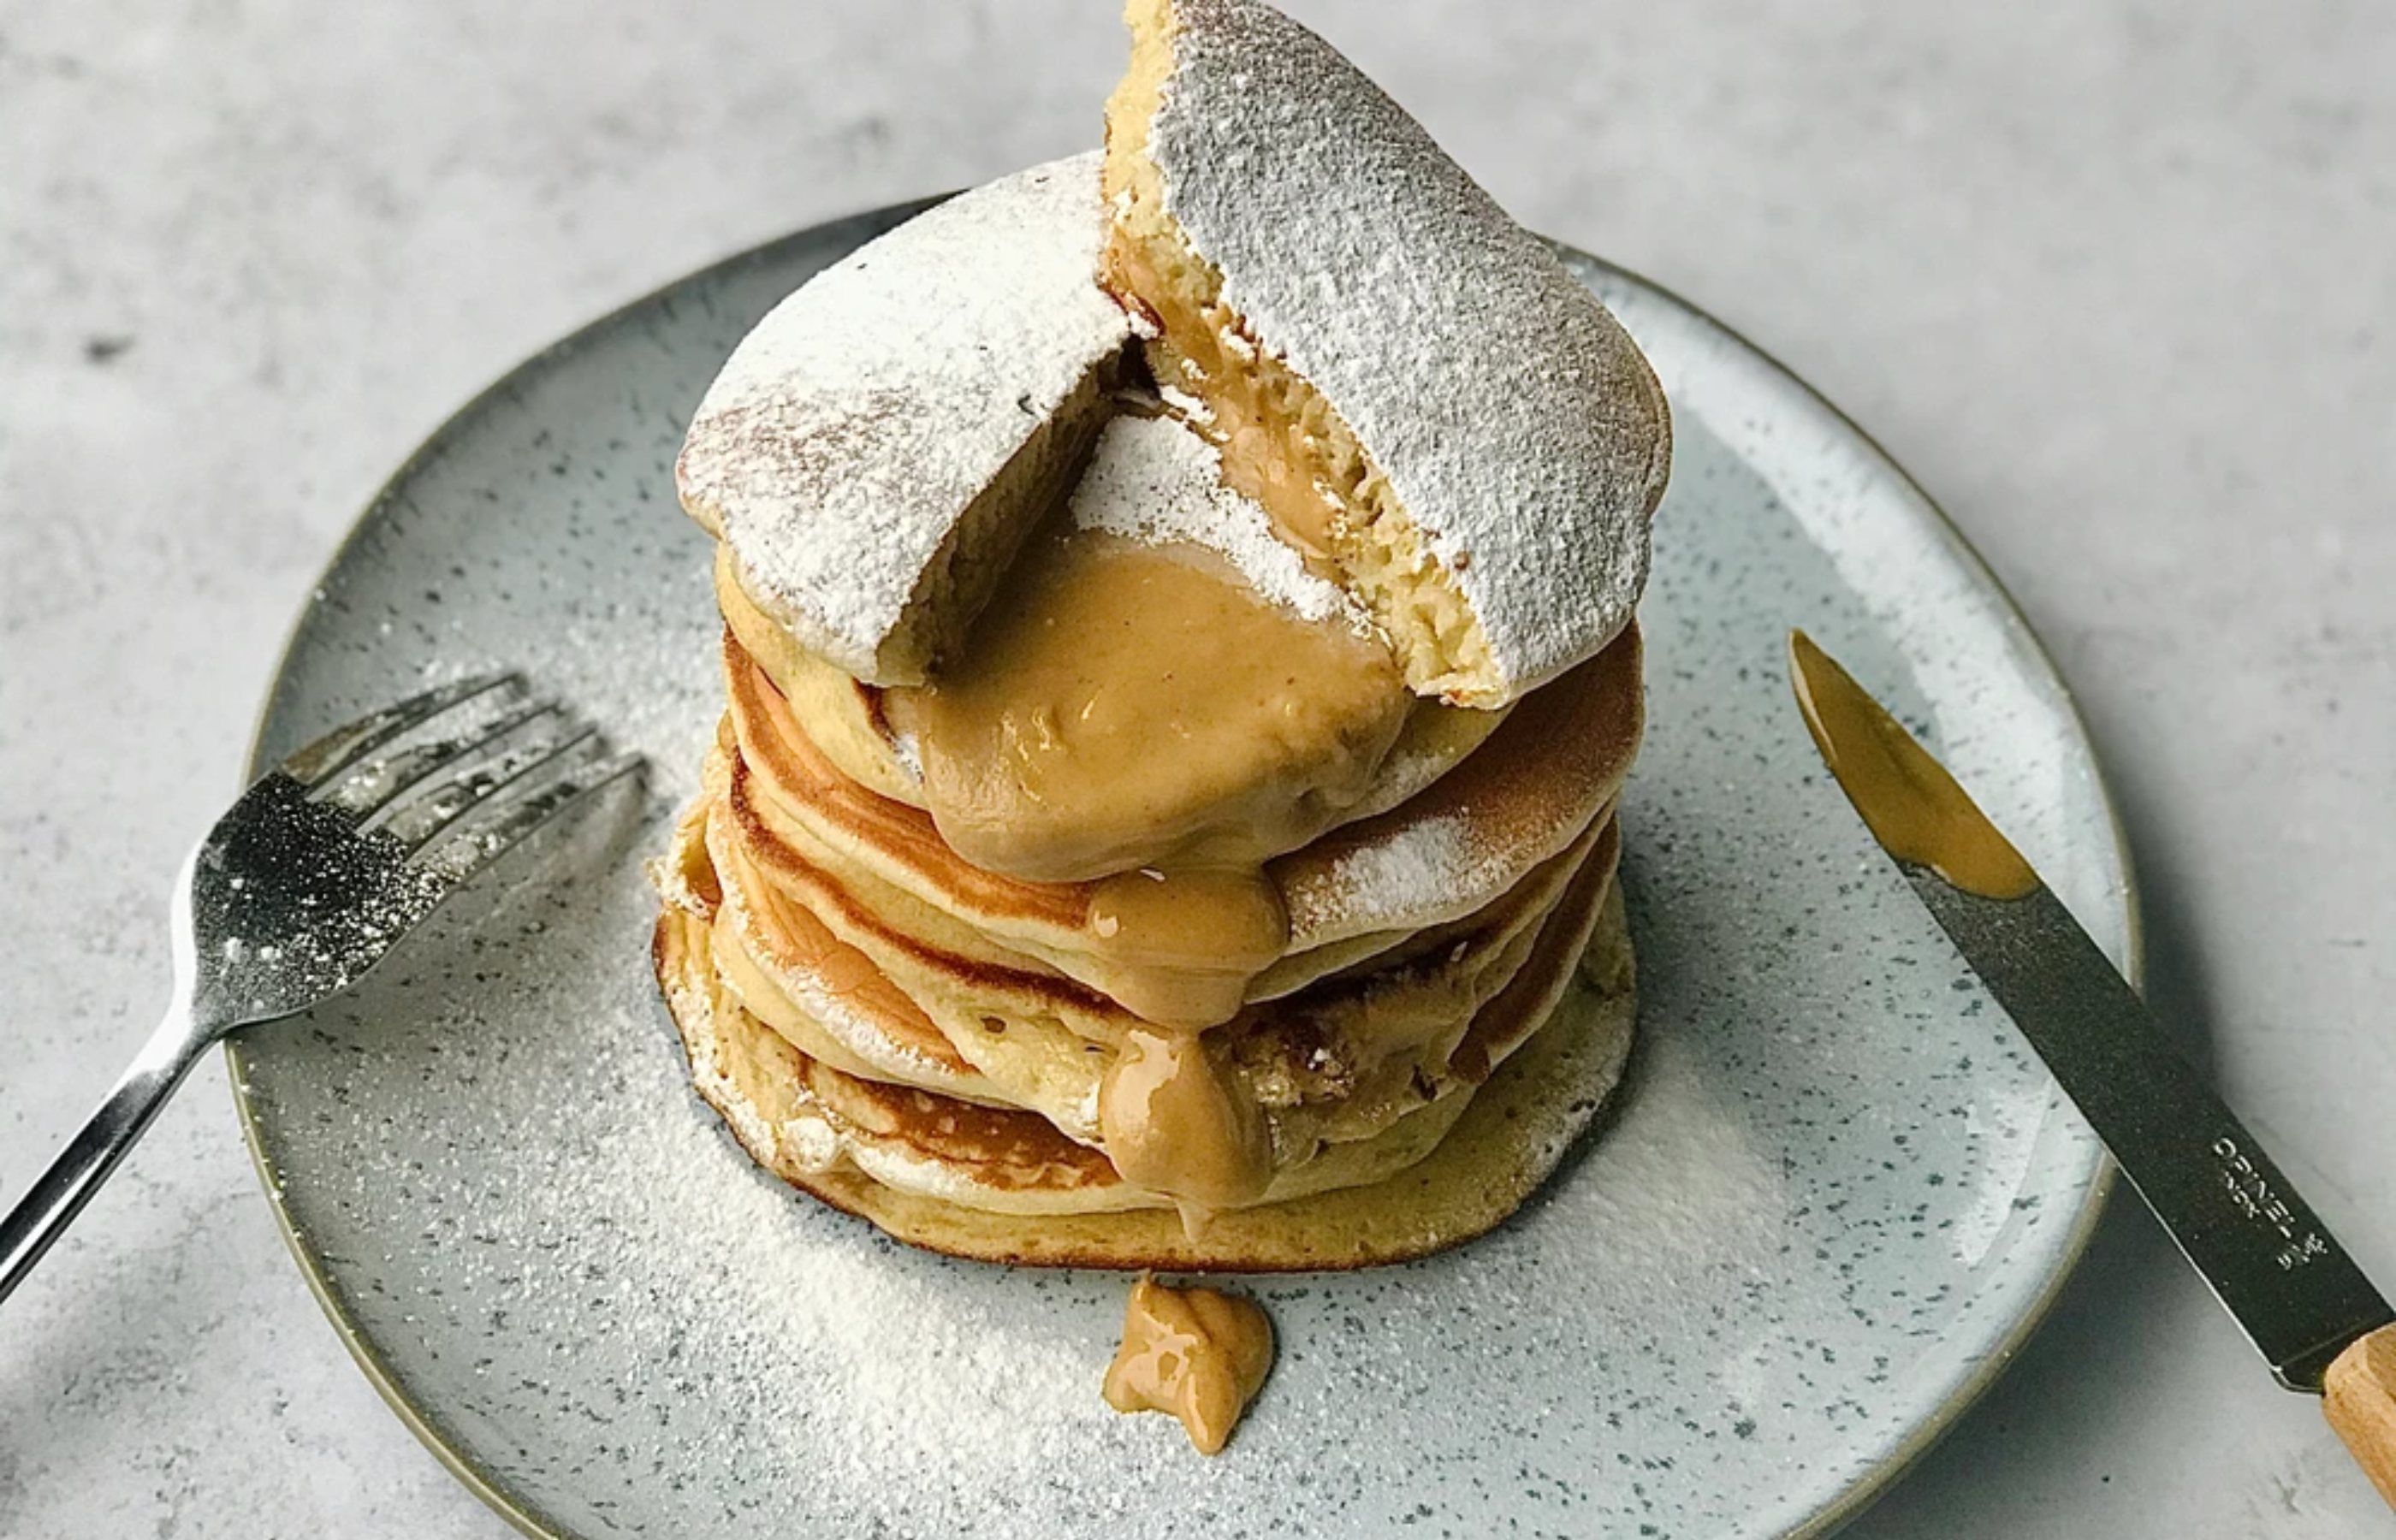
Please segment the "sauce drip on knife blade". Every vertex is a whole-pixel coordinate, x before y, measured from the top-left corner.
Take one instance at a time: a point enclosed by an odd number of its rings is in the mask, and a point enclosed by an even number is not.
[[[2042,886],[2034,870],[1961,788],[1952,776],[1837,663],[1799,630],[1790,637],[1791,686],[1821,757],[1879,843],[1896,859],[1929,869],[1958,890],[1994,899],[2019,899]]]

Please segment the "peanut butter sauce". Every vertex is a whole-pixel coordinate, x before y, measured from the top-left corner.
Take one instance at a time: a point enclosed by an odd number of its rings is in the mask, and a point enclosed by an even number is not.
[[[1819,752],[1877,841],[1894,858],[1927,868],[1961,891],[2001,900],[2024,896],[2041,885],[2036,873],[1937,761],[1842,668],[1801,631],[1790,632],[1791,686]]]
[[[1258,1102],[1232,1070],[1219,1036],[1175,1031],[1131,1031],[1101,1081],[1098,1102],[1099,1134],[1109,1158],[1125,1181],[1175,1197],[1186,1228],[1195,1236],[1215,1211],[1253,1203],[1263,1195],[1272,1176],[1270,1134]]]
[[[1143,1274],[1133,1287],[1127,1306],[1121,1346],[1106,1375],[1102,1392],[1108,1403],[1120,1412],[1165,1411],[1178,1417],[1198,1451],[1212,1456],[1223,1448],[1238,1420],[1265,1380],[1274,1355],[1273,1333],[1264,1311],[1253,1301],[1207,1289],[1172,1289]]]
[[[1031,882],[1090,882],[1085,930],[1114,965],[1108,992],[1152,1027],[1132,1031],[1099,1087],[1099,1125],[1106,1153],[1125,1181],[1172,1197],[1193,1234],[1215,1211],[1257,1202],[1272,1179],[1272,1154],[1266,1119],[1213,1028],[1238,1015],[1250,981],[1287,949],[1289,915],[1262,862],[1311,838],[1367,794],[1416,705],[1385,644],[1335,620],[1303,617],[1255,591],[1225,557],[1188,543],[1147,543],[1061,519],[1028,545],[964,648],[924,686],[885,693],[890,725],[917,743],[925,800],[942,838],[969,863]]]
[[[1149,344],[1148,357],[1178,364],[1165,381],[1207,402],[1208,417],[1191,425],[1222,452],[1225,484],[1264,507],[1284,537],[1311,558],[1324,561],[1336,545],[1336,525],[1348,515],[1337,495],[1293,471],[1321,458],[1306,430],[1261,392],[1253,359],[1226,358],[1223,334],[1210,318],[1178,303],[1173,285],[1159,279],[1137,242],[1111,239],[1104,257],[1120,291],[1155,297],[1157,324],[1171,342]]]
[[[1102,531],[1062,529],[1034,539],[958,657],[925,686],[887,693],[891,723],[921,744],[925,798],[941,834],[969,862],[1032,881],[1082,881],[1136,868],[1248,867],[1310,839],[1336,810],[1362,798],[1405,723],[1413,700],[1385,644],[1338,625],[1307,621],[1279,609],[1240,581],[1227,562],[1197,548],[1142,545]]]
[[[1095,885],[1085,927],[1125,969],[1114,991],[1118,1004],[1151,1021],[1194,1029],[1227,1021],[1240,1010],[1250,980],[1281,957],[1288,943],[1290,920],[1279,888],[1258,868],[1166,870],[1151,867],[1117,874]]]

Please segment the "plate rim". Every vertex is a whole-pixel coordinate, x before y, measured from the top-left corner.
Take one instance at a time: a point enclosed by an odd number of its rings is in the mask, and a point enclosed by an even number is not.
[[[1566,261],[1655,293],[1743,349],[1854,436],[1927,512],[1943,544],[2013,621],[2081,743],[2122,877],[2125,977],[2143,993],[2147,962],[2144,905],[2125,825],[2080,699],[2014,593],[1945,509],[1871,432],[1767,349],[1704,306],[1642,272],[1561,241],[1541,237]],[[244,1143],[282,1240],[317,1304],[362,1374],[399,1421],[459,1482],[506,1522],[531,1540],[582,1540],[575,1533],[555,1527],[525,1499],[482,1470],[409,1400],[300,1232],[263,1146],[260,1113],[249,1095],[242,1040],[237,1034],[223,1043],[228,1083]],[[2031,1297],[1964,1377],[1884,1458],[1845,1483],[1823,1507],[1777,1540],[1821,1540],[1856,1519],[1930,1453],[1996,1382],[2047,1318],[2084,1257],[2115,1188],[2118,1166],[2100,1142],[2089,1183],[2053,1267]],[[685,285],[854,227],[867,239],[957,193],[953,192],[898,202],[814,223],[709,262],[639,294],[515,362],[438,422],[377,487],[322,564],[310,591],[324,588],[363,538],[372,519],[460,424],[509,392],[522,375],[557,360]],[[260,776],[266,726],[289,671],[310,609],[303,603],[289,623],[253,718],[244,762],[245,780]]]

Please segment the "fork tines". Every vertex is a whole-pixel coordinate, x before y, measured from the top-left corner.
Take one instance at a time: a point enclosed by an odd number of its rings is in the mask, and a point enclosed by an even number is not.
[[[641,766],[638,754],[607,754],[596,729],[548,699],[521,700],[521,680],[513,673],[491,673],[440,686],[331,733],[286,760],[281,768],[315,801],[394,841],[426,870],[459,882],[523,837]]]
[[[283,773],[304,787],[317,788],[355,760],[454,708],[502,687],[521,684],[520,676],[510,670],[466,677],[434,688],[334,729],[286,758],[279,766]]]
[[[480,803],[487,813],[464,820],[456,831],[422,849],[419,860],[425,868],[454,882],[461,882],[544,825],[562,819],[645,766],[642,755],[626,751],[567,762],[565,754],[552,756],[541,775],[524,775],[510,794],[496,798],[486,795]]]

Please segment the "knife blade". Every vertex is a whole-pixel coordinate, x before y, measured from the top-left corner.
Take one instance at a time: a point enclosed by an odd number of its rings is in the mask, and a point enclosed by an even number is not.
[[[1798,705],[1826,765],[1884,849],[2110,1151],[2121,1170],[2288,1389],[2324,1394],[2329,1419],[2391,1506],[2396,1506],[2396,1314],[2250,1134],[2163,1035],[2139,998],[2034,870],[1930,752],[1802,631],[1791,631],[1790,670]]]

